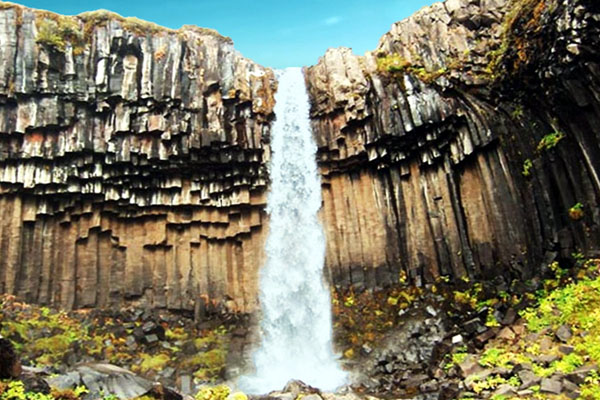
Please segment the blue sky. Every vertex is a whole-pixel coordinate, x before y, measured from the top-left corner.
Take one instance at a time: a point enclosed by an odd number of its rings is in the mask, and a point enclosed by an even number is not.
[[[97,9],[107,9],[125,16],[133,16],[175,29],[187,23],[215,29],[234,40],[236,48],[246,56],[266,66],[277,68],[315,64],[328,47],[350,46],[358,55],[375,48],[380,37],[389,30],[392,23],[408,16],[425,5],[432,4],[434,0],[342,0],[200,0],[144,0],[96,0],[92,2],[77,0],[17,0],[20,4],[70,15]]]

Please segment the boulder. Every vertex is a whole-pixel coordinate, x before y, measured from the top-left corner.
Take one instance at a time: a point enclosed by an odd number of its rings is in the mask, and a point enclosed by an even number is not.
[[[0,379],[7,379],[16,378],[20,376],[22,370],[20,361],[12,344],[9,340],[0,337]]]
[[[562,325],[557,329],[556,333],[556,337],[561,341],[565,344],[572,336],[573,335],[571,329],[568,325]]]
[[[152,382],[136,375],[130,371],[110,364],[96,363],[82,364],[65,374],[47,379],[50,385],[61,389],[74,388],[81,385],[86,386],[90,392],[92,396],[99,395],[103,393],[110,393],[122,400],[138,397],[148,393],[155,388]]]
[[[544,393],[556,394],[560,394],[562,391],[563,386],[561,381],[557,379],[553,378],[544,378],[541,382],[540,391]]]

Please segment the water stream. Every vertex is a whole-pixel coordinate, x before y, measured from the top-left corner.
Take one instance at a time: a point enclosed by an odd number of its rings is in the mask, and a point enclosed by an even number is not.
[[[260,301],[262,312],[261,328],[262,344],[254,353],[255,374],[240,379],[239,386],[249,393],[259,394],[281,389],[290,379],[297,379],[323,390],[332,390],[344,383],[346,375],[339,367],[332,349],[332,323],[330,293],[323,276],[325,249],[324,233],[317,214],[321,206],[321,187],[316,162],[316,147],[311,132],[309,116],[309,101],[301,68],[289,68],[278,73],[279,87],[275,97],[276,102],[275,113],[277,118],[273,126],[271,172],[272,185],[268,200],[267,210],[270,215],[270,230],[266,245],[266,263],[260,271]]]

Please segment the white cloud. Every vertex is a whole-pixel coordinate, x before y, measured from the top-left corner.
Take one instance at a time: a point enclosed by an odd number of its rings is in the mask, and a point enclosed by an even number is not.
[[[329,26],[335,25],[341,22],[342,21],[342,17],[338,16],[331,16],[323,21],[323,24]]]

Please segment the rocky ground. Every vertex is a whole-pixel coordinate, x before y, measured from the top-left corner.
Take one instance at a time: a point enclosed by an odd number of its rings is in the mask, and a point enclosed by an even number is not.
[[[421,288],[406,286],[357,293],[353,291],[335,292],[333,297],[336,341],[345,368],[350,371],[352,384],[335,394],[321,392],[296,381],[280,391],[256,399],[307,400],[401,398],[426,399],[480,398],[583,399],[600,399],[600,376],[597,371],[600,357],[600,260],[581,260],[572,268],[563,270],[557,262],[550,264],[547,278],[509,284],[494,282],[473,284],[465,280],[457,287],[440,279],[437,284]],[[249,318],[216,312],[209,320],[199,323],[183,315],[130,309],[111,311],[87,310],[67,313],[22,303],[12,296],[4,296],[1,301],[0,378],[0,399],[49,399],[180,398],[193,395],[196,399],[245,399],[246,395],[234,392],[230,387],[243,368],[252,339]]]

